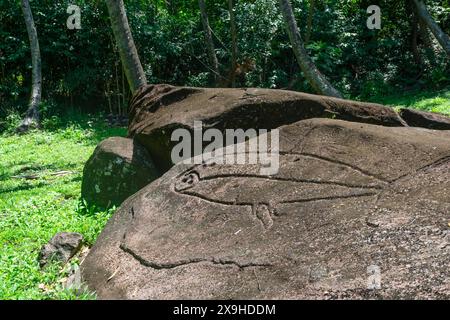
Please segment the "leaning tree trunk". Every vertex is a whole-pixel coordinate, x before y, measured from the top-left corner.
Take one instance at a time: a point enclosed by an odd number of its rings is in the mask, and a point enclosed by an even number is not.
[[[287,31],[296,57],[299,65],[306,78],[315,91],[320,94],[330,96],[341,98],[342,96],[338,90],[334,88],[326,78],[318,69],[308,54],[306,50],[294,17],[293,11],[289,0],[279,0],[279,4],[284,18]]]
[[[410,49],[414,59],[415,63],[420,67],[422,67],[423,63],[421,55],[419,49],[419,42],[418,44],[419,36],[419,18],[416,12],[414,9],[412,2],[408,1],[407,2],[407,7],[406,5],[407,13],[411,16],[410,27],[410,42]]]
[[[26,132],[32,127],[39,127],[39,106],[41,101],[42,83],[41,60],[39,44],[37,32],[34,21],[29,2],[29,0],[22,0],[21,4],[30,44],[32,60],[32,90],[28,109],[24,118],[17,129],[18,132]]]
[[[417,10],[419,16],[431,31],[438,41],[449,57],[450,55],[450,37],[442,31],[442,30],[427,10],[426,6],[422,0],[413,0]]]
[[[219,71],[218,60],[216,54],[210,26],[206,10],[205,1],[203,0],[199,0],[199,5],[201,16],[201,18],[204,30],[205,38],[207,49],[208,57],[210,65],[211,70],[213,73],[214,85],[216,86],[218,82],[219,78]]]
[[[231,75],[230,81],[231,87],[235,87],[236,83],[235,83],[237,63],[237,31],[235,18],[233,6],[233,0],[228,0],[229,11],[230,17],[231,37],[232,43],[231,71],[230,75]]]
[[[146,77],[138,55],[128,22],[124,5],[123,0],[106,0],[106,2],[109,14],[116,43],[118,48],[122,63],[129,85],[132,92],[136,91],[139,87],[147,83]]]
[[[433,47],[433,43],[431,37],[430,32],[426,24],[420,18],[419,20],[419,34],[425,48],[425,51],[428,58],[431,62],[433,66],[436,64],[436,58],[435,51]]]
[[[418,43],[419,31],[419,25],[418,21],[417,16],[414,16],[413,19],[412,23],[411,38],[411,49],[413,56],[414,59],[417,65],[422,66],[423,62],[422,58],[420,54]]]

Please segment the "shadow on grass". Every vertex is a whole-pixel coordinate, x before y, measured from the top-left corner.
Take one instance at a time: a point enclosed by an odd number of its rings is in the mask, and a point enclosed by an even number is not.
[[[98,206],[94,204],[88,203],[84,198],[80,197],[79,197],[75,211],[81,216],[90,217],[94,217],[98,216],[99,213],[103,213],[108,215],[110,216],[117,210],[117,206],[112,206],[104,207]]]
[[[18,165],[27,165],[20,167],[12,172],[0,174],[0,181],[4,181],[12,179],[23,179],[27,180],[27,175],[28,176],[32,176],[39,173],[43,171],[58,171],[69,170],[78,166],[75,164],[68,164],[64,166],[64,168],[59,167],[55,164],[41,165],[37,164],[31,165],[27,162],[25,162]],[[39,175],[35,178],[28,179],[29,180],[36,180],[40,178]]]
[[[127,127],[123,126],[110,126],[106,120],[106,116],[102,113],[91,114],[72,111],[67,111],[69,112],[50,116],[42,115],[42,128],[38,130],[42,132],[61,133],[69,135],[69,140],[71,132],[76,131],[89,131],[89,136],[83,136],[81,139],[86,142],[90,142],[96,144],[109,137],[116,136],[126,137],[127,133]],[[14,131],[7,130],[2,133],[11,136],[17,135]]]
[[[17,186],[1,189],[0,190],[0,194],[11,193],[13,192],[26,191],[33,189],[44,187],[50,185],[50,183],[43,181],[40,182],[36,184],[22,184]]]
[[[106,116],[102,113],[92,114],[69,112],[63,115],[53,116],[47,120],[43,120],[43,130],[50,132],[55,132],[69,130],[72,128],[88,131],[92,134],[87,139],[96,144],[105,139],[112,136],[119,136],[123,137],[127,135],[127,127],[110,126],[106,120]]]
[[[72,182],[78,182],[82,181],[82,176],[81,175],[76,177],[75,177],[70,180]]]
[[[4,188],[0,188],[0,194],[22,191],[28,191],[34,189],[36,189],[49,186],[53,184],[54,184],[55,180],[50,180],[40,179],[39,177],[39,182],[35,183],[28,183],[29,180],[25,180],[19,185],[18,185],[11,187]],[[78,182],[82,181],[82,177],[83,176],[79,175],[75,177],[74,177],[69,180],[66,181],[67,183]],[[19,181],[22,178],[18,178]]]

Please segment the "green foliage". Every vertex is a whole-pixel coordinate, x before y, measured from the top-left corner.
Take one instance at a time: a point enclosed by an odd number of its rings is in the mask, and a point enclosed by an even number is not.
[[[0,132],[3,131],[6,133],[14,133],[15,129],[17,128],[21,121],[21,117],[18,111],[12,108],[8,109],[6,109],[5,115],[3,119],[0,118]]]
[[[450,85],[450,62],[435,41],[430,46],[422,36],[417,39],[421,62],[416,61],[412,52],[413,10],[409,1],[367,0],[317,0],[313,16],[311,38],[306,48],[318,67],[346,96],[367,99],[374,96],[387,95],[403,90],[439,90]],[[130,95],[113,38],[105,4],[96,0],[78,0],[82,15],[82,30],[70,30],[66,29],[67,7],[72,1],[41,0],[31,2],[39,37],[43,63],[43,86],[44,98],[50,109],[80,108],[87,111],[123,112]],[[132,32],[149,82],[179,85],[209,86],[210,73],[197,1],[182,1],[126,0],[125,4]],[[313,92],[300,72],[285,31],[277,0],[234,0],[238,37],[238,63],[251,58],[255,63],[255,68],[237,80],[237,85],[291,89]],[[12,107],[22,113],[26,108],[30,87],[31,62],[27,35],[19,4],[15,1],[0,1],[0,119],[4,119]],[[226,78],[230,70],[231,44],[229,13],[226,1],[208,0],[206,4],[222,75]],[[445,32],[450,33],[450,9],[448,0],[427,1],[429,10]],[[310,0],[291,0],[303,37],[306,32]],[[367,6],[378,4],[382,10],[382,30],[369,30],[366,26]]]
[[[92,245],[115,208],[105,211],[101,211],[94,208],[87,208],[79,198],[83,166],[98,142],[108,136],[124,136],[126,132],[124,128],[107,128],[99,117],[76,116],[78,117],[65,116],[65,120],[54,118],[44,126],[43,130],[20,136],[4,134],[0,136],[0,292],[0,299],[92,299],[93,295],[86,293],[78,297],[72,292],[63,289],[60,280],[67,275],[67,266],[63,269],[56,263],[40,271],[37,259],[40,248],[56,233],[63,231],[79,232],[85,236],[85,245]],[[57,172],[66,172],[60,176]]]
[[[106,9],[102,2],[91,0],[76,1],[82,12],[82,30],[70,30],[65,26],[68,15],[66,11],[69,4],[74,2],[67,0],[61,1],[43,0],[41,1],[30,1],[38,34],[42,60],[43,86],[44,100],[63,102],[52,106],[83,106],[86,111],[95,111],[106,110],[105,92],[108,84],[113,86],[118,56],[115,52]],[[31,82],[31,61],[29,49],[28,38],[19,3],[15,1],[0,1],[0,61],[0,119],[7,113],[3,105],[15,105],[17,110],[23,112],[26,108]],[[120,65],[118,65],[118,82],[122,82],[121,78]]]

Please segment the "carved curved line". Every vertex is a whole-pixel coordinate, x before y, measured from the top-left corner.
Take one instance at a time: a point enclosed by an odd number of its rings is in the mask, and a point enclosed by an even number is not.
[[[365,192],[367,193],[345,195],[341,196],[318,197],[306,199],[290,200],[286,200],[278,202],[277,204],[294,203],[302,203],[320,201],[346,199],[356,197],[360,197],[375,196],[379,194],[378,192]],[[238,202],[221,200],[211,199],[204,196],[200,194],[193,192],[185,191],[183,192],[176,192],[182,195],[185,195],[199,198],[210,203],[217,204],[225,205],[230,206],[228,205],[245,206],[253,206],[255,202]],[[257,202],[260,204],[269,205],[269,202]]]
[[[333,200],[346,199],[363,197],[376,196],[380,193],[372,192],[374,193],[366,192],[368,193],[355,194],[340,196],[320,197],[312,198],[308,199],[292,200],[281,201],[280,203],[284,204],[291,203],[299,203],[310,202],[328,200]]]
[[[194,165],[185,170],[178,174],[175,178],[176,179],[180,178],[186,175],[187,173],[192,172],[196,173],[199,177],[200,176],[199,172],[195,170],[194,169],[202,164],[197,164],[195,165]]]
[[[316,160],[320,160],[334,164],[338,164],[353,170],[365,176],[375,179],[384,183],[390,183],[391,181],[382,177],[376,175],[368,171],[351,164],[335,159],[310,153],[300,152],[293,152],[291,151],[287,152],[283,151],[279,151],[279,155],[286,155],[303,156],[309,158],[315,159]],[[195,164],[178,175],[177,177],[181,176],[187,172],[203,164]],[[259,152],[244,152],[244,154],[257,153]],[[225,152],[223,156],[228,155]],[[214,158],[210,159],[214,161]],[[447,158],[448,157],[443,158],[443,159]]]
[[[261,224],[264,230],[269,230],[272,226],[274,222],[272,218],[271,213],[269,207],[269,205],[263,204],[255,203],[252,208],[252,213]],[[257,207],[261,205],[265,207],[265,210],[267,210],[268,217],[267,217],[269,221],[265,221],[264,216],[263,217],[264,212],[259,211],[257,211],[261,209]]]
[[[241,269],[249,267],[271,267],[273,264],[265,263],[255,263],[253,262],[242,264],[232,260],[226,260],[218,258],[192,258],[173,262],[159,263],[150,261],[142,257],[124,244],[120,244],[119,248],[126,253],[130,254],[134,258],[141,264],[146,267],[149,267],[158,270],[167,269],[171,269],[182,266],[186,265],[199,263],[203,262],[207,262],[218,265],[233,265]]]
[[[396,182],[404,178],[408,177],[413,176],[422,172],[430,168],[444,164],[450,161],[450,155],[443,157],[436,160],[417,169],[414,172],[405,174],[390,181],[391,184]]]
[[[381,186],[354,185],[351,184],[340,182],[304,179],[288,178],[268,176],[263,176],[255,174],[236,174],[230,173],[232,174],[221,174],[204,177],[199,179],[201,181],[205,181],[217,179],[230,178],[236,177],[237,178],[254,178],[275,181],[293,182],[300,183],[307,183],[323,185],[333,185],[351,188],[372,189],[376,189],[380,190],[385,189]]]
[[[379,205],[382,200],[384,195],[385,195],[385,192],[399,192],[392,188],[394,184],[404,179],[410,178],[421,173],[430,168],[445,164],[450,161],[450,155],[438,159],[422,167],[415,170],[414,172],[405,174],[397,178],[393,179],[390,183],[390,188],[384,190],[377,195],[377,198],[375,204],[376,206]]]
[[[218,200],[207,198],[207,197],[197,193],[188,191],[179,192],[174,189],[174,191],[178,193],[178,194],[185,195],[193,197],[196,197],[208,202],[216,204],[227,205],[227,206],[231,205],[242,206],[252,206],[254,202],[240,202],[238,203],[234,201]],[[260,203],[265,204],[267,203],[260,202]]]
[[[304,146],[308,140],[309,135],[316,129],[320,127],[319,125],[313,125],[312,127],[308,129],[306,133],[303,135],[303,139],[299,142],[298,147],[301,153],[302,151],[303,153]]]
[[[380,181],[384,183],[388,183],[391,181],[380,176],[374,174],[368,171],[358,167],[339,160],[321,156],[315,154],[300,152],[302,153],[294,153],[296,152],[292,153],[291,154],[303,156],[321,160],[332,163],[341,165],[347,167],[364,175]],[[281,151],[280,154],[284,154]]]

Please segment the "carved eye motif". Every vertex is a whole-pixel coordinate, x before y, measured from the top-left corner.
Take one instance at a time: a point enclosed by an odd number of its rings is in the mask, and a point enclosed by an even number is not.
[[[181,176],[179,181],[175,184],[175,190],[178,191],[182,191],[193,187],[200,179],[198,173],[193,171],[185,174],[186,175]]]
[[[207,162],[203,162],[201,167],[204,168],[212,167],[216,166],[217,163],[214,161],[211,161]]]

